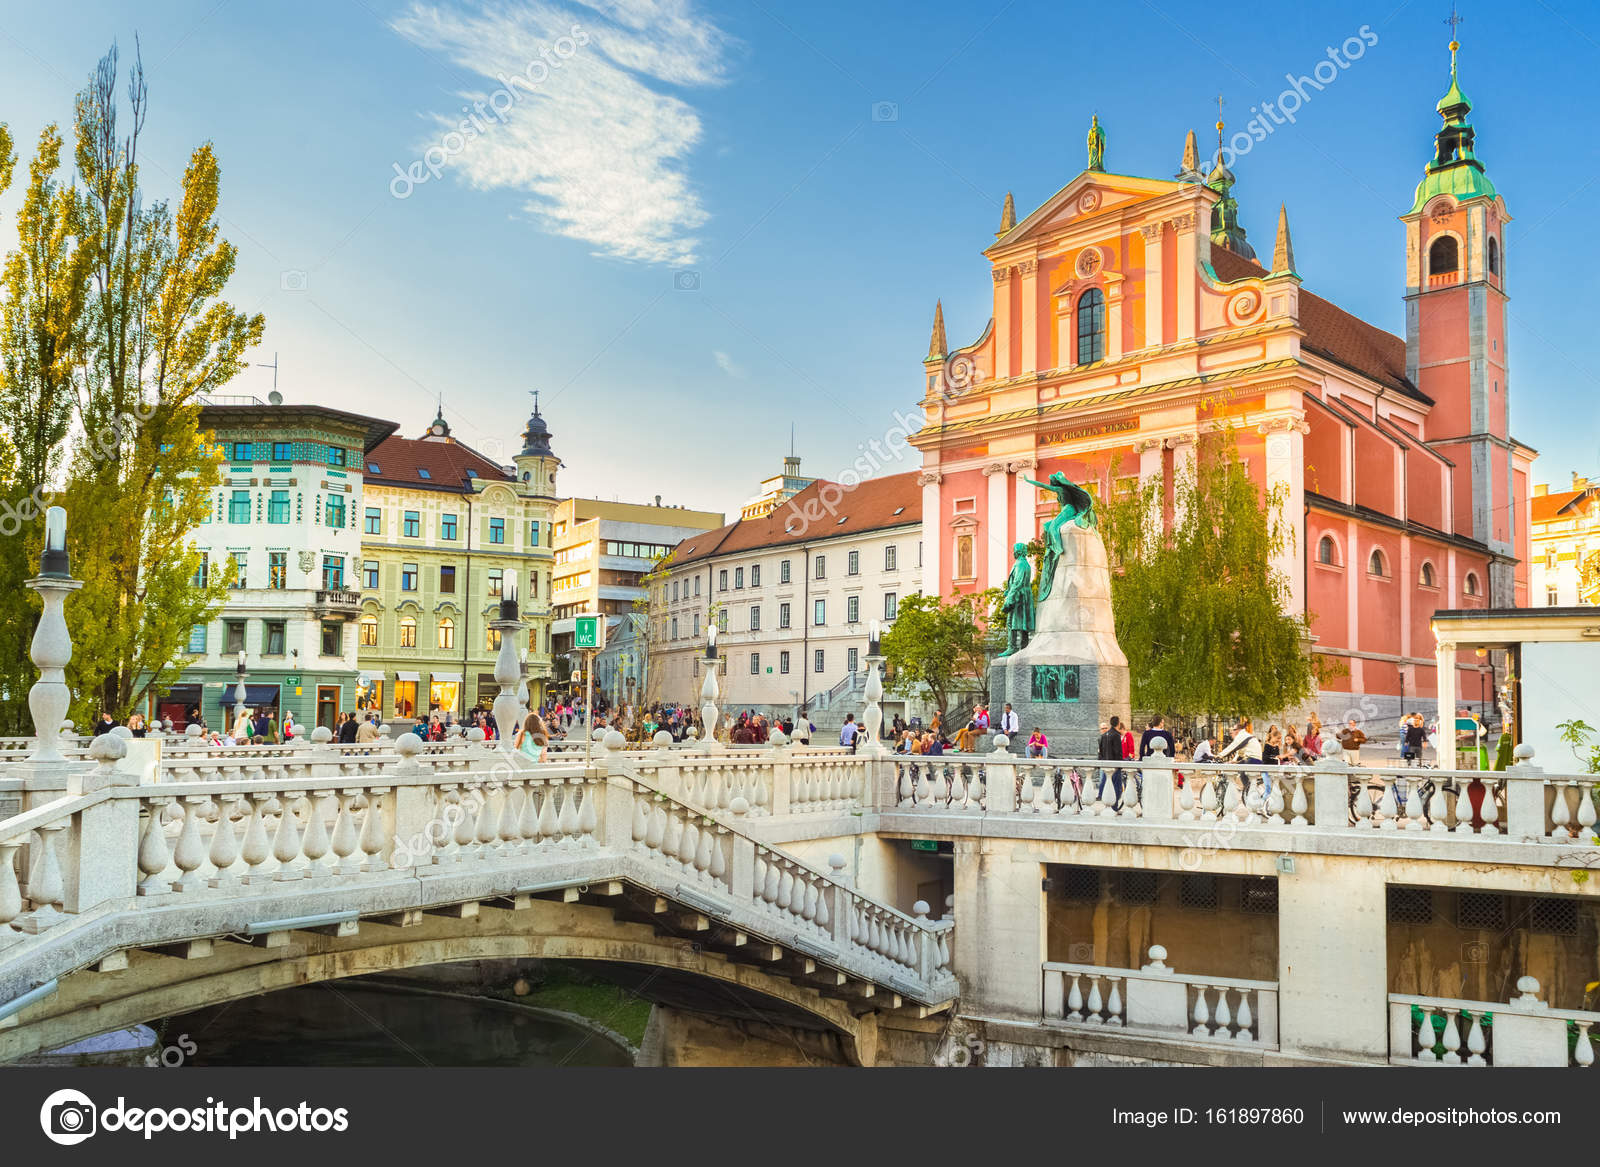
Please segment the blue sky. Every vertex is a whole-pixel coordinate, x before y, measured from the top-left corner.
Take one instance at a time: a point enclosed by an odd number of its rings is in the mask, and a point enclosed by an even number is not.
[[[1435,2],[1254,7],[1137,2],[1097,8],[1022,0],[1009,4],[541,0],[537,3],[185,0],[45,5],[0,3],[0,113],[27,152],[47,120],[70,121],[73,96],[113,37],[128,61],[138,32],[153,102],[142,150],[146,191],[170,195],[192,146],[211,139],[222,161],[224,233],[241,251],[230,298],[267,318],[266,341],[253,360],[280,358],[285,396],[371,411],[419,435],[440,395],[459,437],[508,457],[538,388],[571,492],[734,510],[786,452],[792,422],[806,473],[835,476],[918,399],[933,303],[942,296],[953,345],[974,339],[989,316],[991,287],[983,258],[1008,188],[1023,216],[1081,170],[1090,112],[1107,128],[1109,170],[1170,177],[1190,127],[1207,149],[1219,92],[1231,127],[1366,25],[1378,41],[1286,125],[1234,163],[1242,220],[1256,246],[1270,248],[1278,202],[1288,202],[1299,269],[1309,288],[1390,331],[1403,330],[1403,226],[1438,120],[1433,107],[1448,82],[1448,10]],[[1586,130],[1597,45],[1585,6],[1552,3],[1463,7],[1461,82],[1474,103],[1478,150],[1514,218],[1507,239],[1513,432],[1540,450],[1539,480],[1600,473],[1592,319],[1599,256],[1591,224],[1600,178]],[[471,142],[444,137],[474,99],[505,107]],[[432,148],[441,173],[409,185],[396,178]],[[10,247],[18,187],[0,200],[0,244]],[[273,373],[252,368],[235,388],[265,396]],[[507,69],[531,80],[496,98]]]

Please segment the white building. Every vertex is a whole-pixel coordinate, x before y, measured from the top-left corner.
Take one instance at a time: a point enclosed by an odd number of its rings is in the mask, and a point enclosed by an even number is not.
[[[1547,484],[1536,484],[1532,501],[1530,599],[1531,606],[1571,606],[1600,603],[1600,484],[1574,473],[1570,490],[1552,493]]]
[[[721,704],[725,710],[789,714],[804,705],[820,726],[860,709],[860,691],[865,683],[869,622],[876,619],[886,630],[902,597],[922,589],[921,494],[914,472],[866,480],[853,489],[825,480],[815,481],[772,511],[685,539],[653,588],[651,604],[652,669],[659,669],[658,699],[698,705],[708,620],[719,628]]]

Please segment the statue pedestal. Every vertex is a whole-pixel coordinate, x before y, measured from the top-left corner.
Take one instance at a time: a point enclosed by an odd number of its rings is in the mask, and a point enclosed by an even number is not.
[[[1099,532],[1070,525],[1063,528],[1063,552],[1056,564],[1050,594],[1037,608],[1036,629],[1026,648],[995,661],[989,671],[991,713],[996,725],[1006,702],[1018,713],[1019,731],[1009,743],[1012,753],[1025,754],[1028,739],[1036,725],[1047,736],[1052,757],[1095,758],[1101,723],[1113,716],[1130,717],[1130,682],[1127,659],[1117,643],[1111,602],[1109,564]]]

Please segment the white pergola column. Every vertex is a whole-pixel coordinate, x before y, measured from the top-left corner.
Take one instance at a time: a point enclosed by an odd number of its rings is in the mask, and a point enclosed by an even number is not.
[[[1455,723],[1458,701],[1457,693],[1456,642],[1439,639],[1436,643],[1436,658],[1439,725],[1438,764],[1441,769],[1455,769],[1457,764]]]

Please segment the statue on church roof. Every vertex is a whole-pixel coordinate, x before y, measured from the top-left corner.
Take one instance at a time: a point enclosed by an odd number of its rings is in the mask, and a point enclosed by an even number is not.
[[[1098,121],[1097,114],[1092,116],[1092,120],[1087,139],[1088,155],[1088,170],[1098,172],[1104,172],[1105,168],[1104,163],[1106,136]]]

